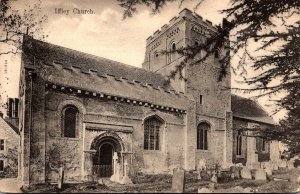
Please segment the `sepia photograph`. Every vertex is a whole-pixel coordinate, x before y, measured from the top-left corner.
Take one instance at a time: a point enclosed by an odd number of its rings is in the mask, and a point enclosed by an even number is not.
[[[0,193],[210,193],[300,193],[300,0],[52,0],[0,0]]]

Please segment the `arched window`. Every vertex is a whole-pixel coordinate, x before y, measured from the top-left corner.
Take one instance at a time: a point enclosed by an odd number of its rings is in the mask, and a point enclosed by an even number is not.
[[[172,45],[172,51],[176,51],[176,44],[174,42]]]
[[[197,149],[204,150],[208,150],[208,132],[210,128],[209,124],[205,123],[200,123],[197,128]]]
[[[163,123],[161,120],[156,117],[152,117],[147,119],[146,119],[144,123],[144,149],[147,150],[159,150],[160,148],[160,129]]]
[[[78,117],[79,113],[78,109],[74,106],[67,106],[63,111],[63,134],[62,132],[63,137],[66,137],[73,138],[77,137],[78,129]]]
[[[238,131],[236,139],[237,144],[236,149],[236,155],[241,156],[242,154],[242,135],[241,131]]]
[[[159,55],[157,51],[154,52],[154,56],[156,59]]]
[[[217,49],[214,53],[214,56],[215,58],[219,58],[219,51]]]

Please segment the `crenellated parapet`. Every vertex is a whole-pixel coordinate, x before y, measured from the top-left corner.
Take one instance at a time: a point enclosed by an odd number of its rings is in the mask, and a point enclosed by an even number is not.
[[[212,31],[212,32],[216,31],[217,28],[213,24],[211,21],[204,19],[199,15],[198,14],[193,12],[190,10],[185,8],[180,12],[178,16],[173,17],[169,22],[169,23],[162,26],[160,30],[155,31],[153,35],[149,36],[146,40],[147,44],[147,46],[152,42],[155,40],[172,27],[178,22],[182,20],[188,20],[206,29],[204,30],[207,31]]]

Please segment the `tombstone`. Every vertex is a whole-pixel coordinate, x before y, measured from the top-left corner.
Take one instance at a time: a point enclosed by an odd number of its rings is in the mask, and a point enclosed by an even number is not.
[[[200,173],[201,179],[205,181],[209,181],[211,177],[210,173],[208,173],[210,172],[206,170],[202,170]]]
[[[234,178],[232,179],[236,178],[240,178],[240,167],[236,166],[231,166],[230,168],[231,178]]]
[[[198,180],[202,180],[201,175],[201,170],[196,171],[198,172],[197,180],[198,178]]]
[[[183,193],[184,189],[185,176],[185,172],[184,169],[180,168],[174,168],[173,170],[172,187],[172,192],[175,193]]]
[[[252,179],[252,177],[250,169],[247,167],[243,167],[241,171],[241,178],[246,179]]]
[[[254,173],[255,180],[262,180],[266,181],[267,180],[266,173],[264,169],[257,169]]]
[[[128,165],[127,160],[125,160],[124,165],[124,175],[120,183],[123,184],[132,184],[132,182],[128,175]]]
[[[213,175],[210,180],[214,183],[218,183],[217,177],[216,174],[213,174]]]
[[[293,169],[294,167],[294,160],[290,160],[288,161],[287,162],[287,168],[289,169]]]
[[[287,162],[283,160],[281,161],[280,161],[278,166],[280,167],[278,168],[286,168],[287,166]]]
[[[253,189],[249,187],[243,189],[243,193],[254,193],[254,189]]]
[[[293,183],[300,183],[300,170],[296,169],[295,169],[289,173],[289,181]]]
[[[59,176],[58,189],[62,189],[63,188],[64,176],[64,171],[63,167],[60,167],[59,170]]]
[[[198,193],[212,193],[212,191],[210,189],[206,188],[198,188]]]
[[[118,182],[116,173],[117,163],[118,157],[117,152],[114,152],[113,159],[113,174],[110,179],[110,180],[114,182]]]
[[[101,178],[99,179],[98,180],[98,184],[100,185],[104,185],[103,179]]]
[[[277,172],[278,168],[278,162],[274,161],[273,163],[272,161],[272,166],[273,170],[276,170]]]
[[[233,187],[231,192],[234,193],[242,193],[244,190],[244,188],[240,186],[237,186]]]
[[[115,181],[116,182],[120,183],[122,179],[121,168],[121,167],[120,163],[118,163],[116,164],[116,168],[115,179],[114,177]]]
[[[216,187],[215,185],[217,184],[214,182],[210,183],[209,184],[209,189],[212,191],[214,191]]]
[[[266,168],[265,171],[268,176],[272,176],[273,173],[271,168]]]
[[[206,164],[206,160],[205,159],[201,159],[198,164],[197,168],[199,169],[197,170],[206,170],[207,168]]]

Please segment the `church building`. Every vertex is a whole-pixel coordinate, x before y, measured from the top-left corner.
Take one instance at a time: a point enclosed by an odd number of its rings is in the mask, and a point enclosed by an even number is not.
[[[270,155],[271,144],[258,137],[249,137],[234,129],[249,128],[259,125],[265,127],[274,125],[272,118],[254,101],[231,94],[231,79],[229,66],[226,77],[221,81],[217,81],[220,67],[218,58],[228,52],[219,50],[202,63],[184,67],[181,72],[186,80],[175,77],[170,83],[166,82],[168,76],[184,58],[178,53],[160,54],[164,50],[168,51],[195,45],[205,40],[217,30],[213,24],[185,8],[174,18],[146,40],[145,60],[140,68],[37,40],[24,35],[22,48],[21,73],[19,99],[19,128],[21,136],[20,175],[24,184],[31,184],[49,182],[57,182],[60,167],[64,168],[65,182],[81,182],[112,176],[116,162],[119,166],[121,173],[133,176],[137,173],[155,174],[160,173],[172,173],[174,168],[181,167],[188,171],[196,170],[201,159],[209,166],[218,165],[225,167],[238,163],[256,168],[262,162],[278,157]]]

